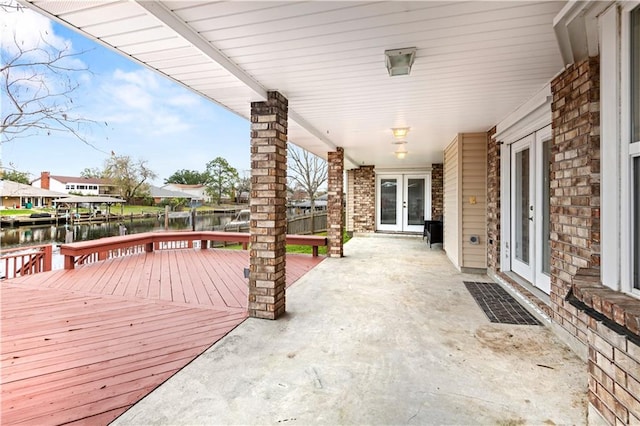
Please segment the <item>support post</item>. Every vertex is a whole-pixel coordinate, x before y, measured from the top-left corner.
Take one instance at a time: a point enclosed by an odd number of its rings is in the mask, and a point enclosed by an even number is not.
[[[251,102],[251,166],[250,237],[249,316],[258,318],[276,319],[285,313],[286,259],[286,234],[287,228],[286,205],[288,100],[278,92],[268,92],[266,102]]]
[[[328,193],[327,216],[328,257],[338,258],[343,256],[343,246],[344,214],[343,210],[344,202],[344,149],[339,147],[335,152],[328,152]]]

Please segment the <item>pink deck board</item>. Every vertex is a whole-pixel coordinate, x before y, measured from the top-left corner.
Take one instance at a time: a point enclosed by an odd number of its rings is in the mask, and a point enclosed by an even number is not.
[[[249,263],[248,252],[229,250],[199,250],[183,249],[154,251],[81,266],[69,271],[59,270],[2,281],[1,287],[2,333],[1,367],[2,375],[2,424],[107,424],[183,367],[242,322],[246,317],[248,287],[242,271]],[[291,284],[324,259],[303,255],[287,255],[287,286]]]

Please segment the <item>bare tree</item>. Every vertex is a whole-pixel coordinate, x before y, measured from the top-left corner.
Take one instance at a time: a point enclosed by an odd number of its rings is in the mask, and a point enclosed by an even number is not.
[[[111,180],[118,191],[120,196],[130,202],[136,197],[145,197],[149,195],[149,186],[147,182],[152,179],[156,178],[156,174],[147,167],[147,162],[142,160],[134,161],[127,155],[119,156],[113,154],[109,159],[105,161],[105,166],[103,176]]]
[[[37,134],[70,133],[80,140],[96,149],[86,137],[86,132],[95,122],[77,114],[73,101],[73,94],[80,87],[76,77],[90,70],[77,57],[85,52],[72,52],[70,45],[56,46],[47,40],[48,33],[39,34],[39,40],[27,42],[19,37],[14,29],[11,39],[6,35],[1,50],[0,64],[2,105],[0,128],[3,143],[19,138],[28,137]],[[5,14],[12,13],[26,13],[20,5],[4,0],[0,5],[0,11]]]
[[[327,164],[325,160],[290,143],[288,145],[288,177],[291,182],[290,187],[297,187],[303,190],[309,199],[312,213],[315,209],[315,202],[318,197],[318,192],[321,186],[327,181],[328,173]]]

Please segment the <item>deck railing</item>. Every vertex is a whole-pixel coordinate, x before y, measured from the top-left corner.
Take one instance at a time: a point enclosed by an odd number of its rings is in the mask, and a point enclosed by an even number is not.
[[[64,269],[73,269],[77,265],[83,265],[122,256],[158,250],[190,249],[197,248],[205,250],[214,242],[226,242],[242,244],[243,250],[247,249],[250,242],[250,233],[210,231],[170,231],[168,232],[152,232],[112,237],[61,245],[60,252],[64,257]],[[318,256],[318,247],[328,245],[327,237],[300,235],[286,235],[287,244],[311,245],[313,256]]]
[[[4,250],[0,251],[0,279],[7,279],[52,270],[52,245],[41,245],[27,248],[19,248]]]

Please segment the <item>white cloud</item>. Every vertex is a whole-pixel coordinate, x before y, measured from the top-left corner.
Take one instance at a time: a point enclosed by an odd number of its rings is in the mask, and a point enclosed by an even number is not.
[[[15,54],[18,50],[16,43],[24,50],[39,48],[49,50],[51,46],[58,50],[71,49],[71,43],[70,41],[58,36],[54,33],[51,21],[45,17],[24,7],[20,7],[16,9],[9,7],[0,14],[0,38],[2,41],[2,50]]]
[[[100,115],[99,120],[115,125],[124,126],[129,126],[128,131],[136,134],[138,139],[183,133],[195,127],[190,109],[196,107],[200,102],[197,96],[189,93],[184,93],[184,89],[146,69],[127,71],[118,69],[102,82],[96,102],[96,110]]]

